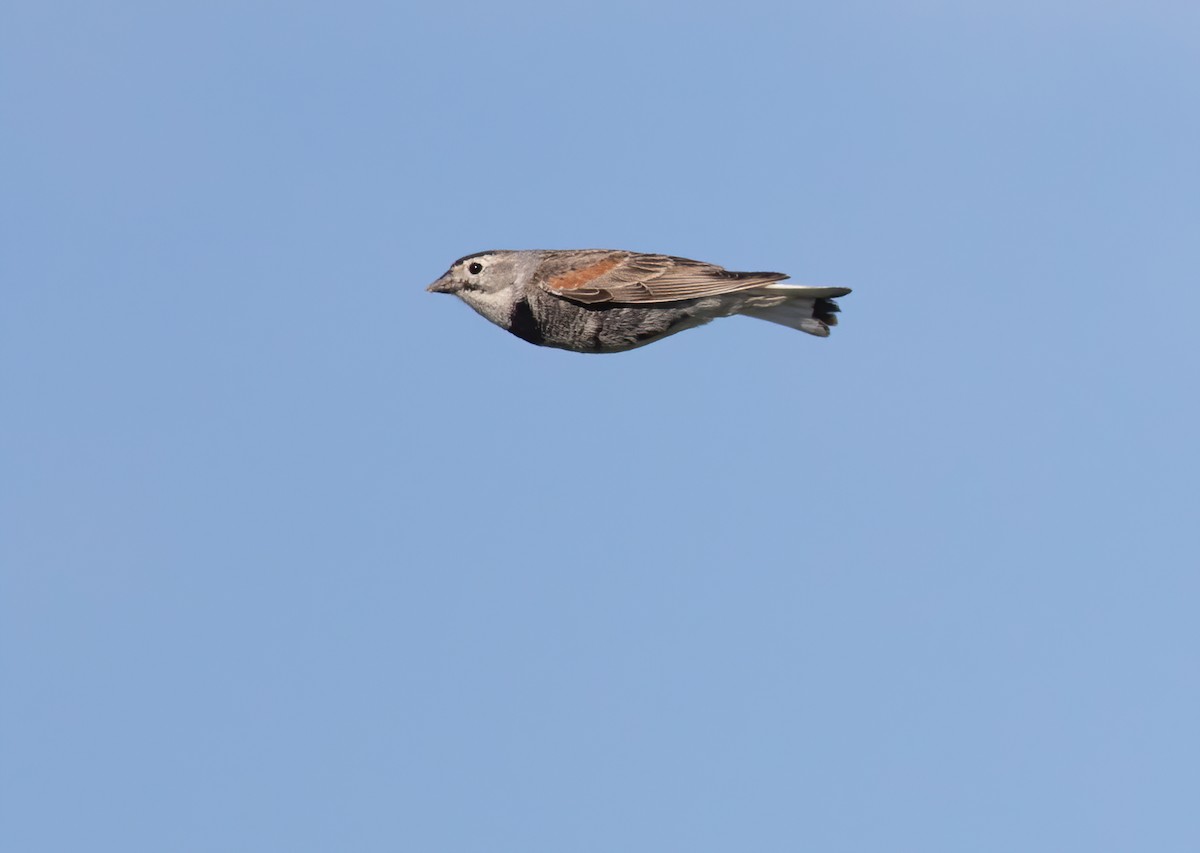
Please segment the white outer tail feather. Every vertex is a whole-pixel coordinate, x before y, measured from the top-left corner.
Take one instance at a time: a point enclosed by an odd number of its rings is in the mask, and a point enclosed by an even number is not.
[[[829,325],[812,317],[814,299],[799,299],[771,308],[746,309],[742,311],[744,315],[782,325],[821,337],[828,337],[830,333]]]
[[[787,294],[791,291],[795,296],[776,306],[767,308],[748,308],[740,312],[748,316],[789,327],[820,337],[829,337],[831,325],[837,323],[832,311],[836,311],[836,306],[823,306],[826,310],[822,315],[825,319],[813,317],[817,300],[828,300],[851,293],[848,288],[830,287],[808,287],[794,284],[774,283],[760,289],[764,291]]]

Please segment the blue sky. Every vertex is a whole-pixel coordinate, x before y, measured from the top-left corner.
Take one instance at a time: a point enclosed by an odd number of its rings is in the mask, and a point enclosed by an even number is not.
[[[0,399],[0,843],[15,851],[878,851],[1196,850],[1200,791],[1196,345],[1200,219],[1199,14],[1188,3],[754,3],[565,5],[9,2],[0,13]],[[834,336],[824,341],[746,318],[728,319],[628,354],[593,357],[531,347],[423,287],[468,251],[605,246],[674,254],[854,288]]]

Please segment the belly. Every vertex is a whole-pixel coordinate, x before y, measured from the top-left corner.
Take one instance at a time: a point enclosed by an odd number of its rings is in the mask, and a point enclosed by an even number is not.
[[[533,322],[522,335],[513,323],[513,333],[534,343],[580,352],[596,353],[619,352],[646,345],[669,335],[708,321],[697,317],[692,305],[670,305],[661,307],[599,306],[582,306],[549,296],[550,300],[531,307],[530,315]]]

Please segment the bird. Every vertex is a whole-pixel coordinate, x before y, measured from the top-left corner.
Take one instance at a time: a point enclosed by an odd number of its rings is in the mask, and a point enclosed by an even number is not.
[[[776,323],[820,337],[827,337],[840,309],[834,299],[850,293],[850,288],[786,284],[787,274],[775,272],[734,272],[717,265],[675,256],[608,249],[578,249],[570,250],[489,250],[460,257],[427,291],[455,295],[489,321],[531,344],[583,353],[615,353],[635,349],[721,317],[739,314]]]

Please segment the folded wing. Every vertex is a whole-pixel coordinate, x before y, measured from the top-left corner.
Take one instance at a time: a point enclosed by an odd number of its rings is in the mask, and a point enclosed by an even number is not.
[[[605,250],[548,252],[539,271],[540,285],[550,293],[583,304],[640,304],[663,303],[700,298],[761,287],[788,278],[785,274],[774,272],[730,272],[719,266],[678,257]]]

